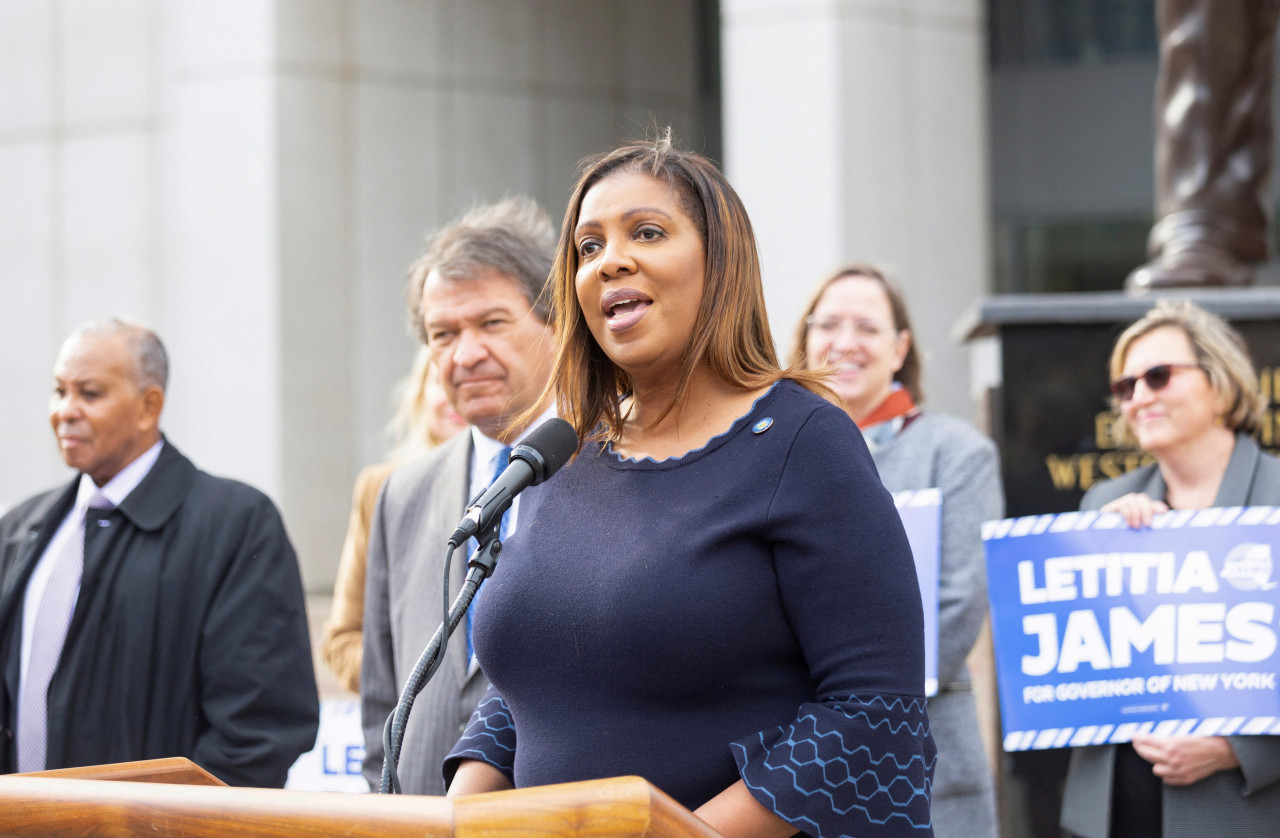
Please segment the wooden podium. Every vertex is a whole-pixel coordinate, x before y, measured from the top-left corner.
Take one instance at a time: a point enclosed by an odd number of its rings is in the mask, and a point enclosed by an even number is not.
[[[283,838],[287,836],[428,836],[474,838],[581,836],[585,838],[719,838],[718,833],[640,777],[626,777],[452,798],[402,795],[388,796],[228,787],[184,757],[6,776],[0,776],[0,829],[6,835],[41,836],[68,835],[134,835],[253,838]]]

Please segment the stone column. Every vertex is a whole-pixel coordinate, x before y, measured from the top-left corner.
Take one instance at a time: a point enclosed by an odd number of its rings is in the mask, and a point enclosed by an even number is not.
[[[347,86],[345,80],[345,4],[340,0],[306,3],[255,0],[231,5],[171,0],[163,5],[162,122],[164,282],[158,295],[159,327],[175,361],[166,427],[201,468],[243,479],[270,495],[282,509],[309,588],[325,589],[343,533],[352,459],[347,276]]]
[[[118,315],[154,326],[170,348],[173,375],[162,427],[203,469],[257,485],[281,507],[310,591],[331,588],[357,468],[383,458],[391,385],[409,370],[416,343],[404,329],[403,275],[428,233],[467,207],[512,193],[532,195],[559,219],[580,158],[667,123],[689,144],[703,148],[700,6],[695,0],[613,4],[582,0],[93,0],[7,0],[0,4],[0,295],[0,463],[0,509],[68,478],[45,419],[52,364],[61,338],[81,320]]]
[[[973,0],[833,0],[799,3],[786,0],[723,0],[724,145],[727,174],[746,202],[760,242],[771,323],[784,355],[808,294],[822,276],[847,260],[868,260],[886,267],[904,286],[920,345],[926,353],[924,384],[929,406],[970,418],[968,360],[949,333],[959,313],[989,286],[989,214],[986,139],[985,4]]]

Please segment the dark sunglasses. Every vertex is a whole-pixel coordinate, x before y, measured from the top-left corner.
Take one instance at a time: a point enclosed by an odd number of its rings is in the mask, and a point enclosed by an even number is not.
[[[1149,389],[1156,391],[1162,390],[1170,381],[1174,370],[1182,368],[1193,369],[1202,369],[1201,364],[1191,363],[1168,363],[1152,366],[1140,375],[1122,378],[1111,382],[1110,387],[1112,394],[1122,402],[1126,402],[1133,398],[1138,380],[1144,381]]]

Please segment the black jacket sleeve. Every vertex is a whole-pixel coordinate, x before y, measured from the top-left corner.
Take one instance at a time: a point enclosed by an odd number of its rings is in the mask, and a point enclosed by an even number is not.
[[[315,744],[319,712],[302,586],[296,558],[277,510],[264,496],[244,515],[243,528],[207,610],[200,646],[201,709],[208,726],[195,742],[193,760],[231,785],[283,788],[291,763]]]

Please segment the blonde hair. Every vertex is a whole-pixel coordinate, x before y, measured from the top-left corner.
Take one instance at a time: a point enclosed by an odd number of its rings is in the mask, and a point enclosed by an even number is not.
[[[1162,299],[1143,317],[1126,328],[1117,340],[1109,361],[1111,380],[1122,378],[1126,355],[1136,340],[1162,327],[1176,327],[1186,336],[1196,358],[1206,374],[1213,391],[1227,402],[1228,407],[1223,419],[1229,430],[1254,435],[1260,428],[1266,401],[1258,390],[1258,379],[1245,342],[1238,332],[1224,320],[1187,300]],[[1119,407],[1113,398],[1113,407]]]
[[[847,278],[861,277],[873,280],[880,285],[885,294],[890,306],[894,329],[898,332],[907,331],[911,334],[908,350],[900,369],[894,374],[893,380],[902,384],[917,405],[925,401],[922,386],[922,360],[902,291],[879,268],[867,263],[852,263],[839,268],[820,283],[814,292],[798,324],[791,359],[791,365],[811,368],[806,353],[807,338],[810,326],[809,321],[827,289],[837,281]]]
[[[607,356],[591,334],[577,300],[575,281],[579,263],[574,235],[585,194],[608,176],[623,171],[640,172],[670,183],[682,208],[701,234],[706,263],[705,284],[689,345],[683,351],[674,401],[654,421],[661,421],[685,396],[697,366],[707,364],[723,382],[742,389],[758,389],[787,377],[835,403],[836,399],[819,374],[797,367],[781,370],[767,319],[758,253],[750,221],[739,196],[712,162],[699,154],[674,148],[669,128],[657,140],[629,144],[584,161],[565,214],[547,290],[558,348],[547,392],[554,393],[560,414],[573,425],[580,438],[618,440],[624,425],[619,401],[630,392],[630,377]]]
[[[395,462],[407,461],[418,454],[435,447],[447,439],[435,425],[428,401],[429,384],[433,375],[439,371],[432,361],[431,351],[424,346],[417,351],[411,372],[397,383],[393,390],[393,400],[396,406],[394,414],[385,431],[392,441],[392,448],[388,458]]]

